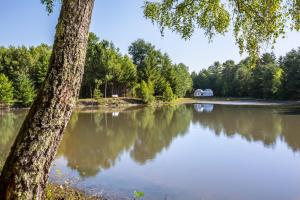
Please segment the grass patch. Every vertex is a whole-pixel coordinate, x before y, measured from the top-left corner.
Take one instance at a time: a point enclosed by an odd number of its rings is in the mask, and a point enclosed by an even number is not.
[[[58,185],[49,183],[46,188],[45,195],[46,193],[46,200],[106,200],[102,198],[95,196],[90,196],[80,191],[69,187],[64,185]]]

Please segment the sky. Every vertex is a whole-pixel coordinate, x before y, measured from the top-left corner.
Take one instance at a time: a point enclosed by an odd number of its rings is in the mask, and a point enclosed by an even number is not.
[[[189,41],[184,40],[177,34],[167,30],[162,38],[158,27],[143,17],[143,4],[144,0],[95,0],[95,5],[90,30],[98,35],[100,39],[105,39],[113,42],[120,50],[124,54],[128,52],[128,48],[131,43],[137,39],[141,38],[148,42],[150,42],[163,52],[168,53],[171,59],[176,63],[183,63],[189,66],[190,71],[198,71],[211,65],[216,61],[222,62],[231,59],[237,62],[247,55],[240,55],[231,31],[222,36],[216,36],[210,44],[200,29],[196,31]],[[59,11],[59,5],[55,7],[54,13],[48,15],[44,7],[39,0],[0,0],[0,46],[19,46],[23,45],[27,46],[38,45],[41,43],[52,44],[54,39],[55,27],[57,22]],[[295,48],[300,47],[300,32],[288,32],[285,38],[278,40],[273,51],[276,56],[280,56]],[[264,47],[262,52],[271,52],[270,47]]]

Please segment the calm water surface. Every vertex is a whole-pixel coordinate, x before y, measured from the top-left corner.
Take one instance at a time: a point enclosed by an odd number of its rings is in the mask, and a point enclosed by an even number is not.
[[[237,199],[250,200],[300,200],[300,108],[286,108],[243,106],[227,106],[203,104],[196,104],[158,108],[132,108],[123,112],[106,113],[100,112],[77,111],[73,114],[60,147],[50,174],[50,181],[61,183],[66,181],[76,187],[92,193],[100,193],[115,198],[123,197],[127,198],[132,197],[133,191],[137,190],[145,192],[144,200],[233,200]],[[21,111],[0,114],[0,161],[4,160],[26,113]]]

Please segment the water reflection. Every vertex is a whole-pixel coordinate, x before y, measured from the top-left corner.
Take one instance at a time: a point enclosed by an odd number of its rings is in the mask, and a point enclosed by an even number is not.
[[[300,140],[299,125],[300,115],[279,114],[283,111],[281,109],[258,107],[229,106],[216,106],[213,112],[203,114],[195,113],[193,116],[193,123],[197,123],[203,127],[208,128],[213,131],[217,135],[224,134],[229,137],[234,135],[238,135],[244,138],[248,141],[261,141],[266,146],[271,146],[275,144],[278,137],[284,140],[293,151],[300,151]],[[283,110],[291,110],[291,108],[287,108]]]
[[[25,111],[23,112],[0,112],[0,170],[1,170],[4,163],[5,159],[8,155],[8,154],[16,136],[16,134],[22,123],[26,113]]]
[[[67,129],[65,135],[58,151],[58,156],[64,156],[68,161],[68,167],[78,170],[81,176],[94,176],[102,170],[113,166],[123,152],[129,151],[132,159],[139,163],[143,164],[155,158],[157,154],[170,145],[172,140],[177,136],[185,133],[193,114],[185,107],[177,106],[172,107],[165,107],[157,109],[150,107],[119,113],[118,118],[112,113],[74,113]]]
[[[212,104],[194,104],[194,108],[196,112],[211,112],[213,111],[214,105]]]
[[[94,176],[102,170],[109,168],[115,164],[119,157],[124,152],[129,151],[132,159],[141,164],[154,159],[156,155],[169,146],[174,138],[180,135],[185,135],[191,122],[199,125],[204,128],[208,128],[217,135],[223,134],[229,137],[238,135],[249,141],[260,141],[267,147],[275,144],[278,137],[281,139],[294,151],[300,151],[300,137],[299,126],[300,116],[291,111],[300,109],[294,108],[281,109],[258,107],[228,106],[215,106],[211,104],[195,104],[192,106],[173,106],[157,108],[148,107],[141,109],[135,109],[125,112],[112,113],[92,112],[74,112],[67,128],[65,135],[58,151],[57,156],[64,156],[68,161],[68,167],[78,170],[81,176]],[[0,143],[1,161],[7,154],[24,117],[26,112],[9,112],[1,115],[0,120]]]
[[[202,104],[194,104],[196,105],[168,106],[157,108],[150,107],[130,109],[126,111],[110,113],[96,112],[74,112],[72,116],[57,154],[57,158],[63,158],[68,168],[76,171],[82,178],[95,177],[104,173],[104,169],[110,169],[121,163],[120,159],[125,155],[138,166],[145,167],[157,162],[162,152],[168,152],[171,145],[182,140],[191,134],[198,135],[208,133],[214,139],[221,136],[230,140],[241,138],[256,149],[258,145],[264,149],[270,149],[281,143],[289,148],[288,154],[284,154],[284,158],[289,157],[290,153],[300,151],[300,122],[299,108],[290,107],[286,108],[237,106]],[[205,151],[199,150],[205,141],[190,140],[175,154],[177,166],[171,165],[178,174],[173,176],[178,176],[178,185],[182,181],[181,188],[185,184],[184,180],[188,178],[192,179],[191,184],[186,187],[196,189],[190,193],[197,193],[196,179],[208,180],[224,176],[232,170],[236,173],[240,170],[245,174],[243,178],[250,178],[237,166],[244,166],[236,163],[234,156],[228,162],[228,168],[215,164],[210,160],[217,155],[213,146]],[[25,112],[11,112],[0,115],[0,161],[4,160],[19,128],[25,116]],[[207,173],[213,167],[217,168],[214,172],[222,171],[222,168],[227,169],[225,173],[216,175]],[[221,190],[204,181],[210,187],[211,191],[217,191]],[[222,146],[223,150],[227,148],[230,149],[230,145],[227,140]],[[169,163],[174,157],[168,156],[162,162]],[[226,182],[234,176],[215,181],[221,185],[220,180]],[[276,171],[276,165],[270,165],[270,172]],[[287,168],[282,175],[290,175]],[[187,149],[195,154],[184,154]],[[248,162],[259,162],[252,157]],[[192,170],[192,175],[183,170]],[[168,168],[166,174],[172,170]],[[158,182],[165,181],[158,178]],[[206,164],[209,170],[205,171]],[[162,164],[157,164],[158,169]],[[280,156],[276,154],[275,159]],[[196,144],[196,147],[189,147]],[[263,150],[259,149],[258,154]],[[226,159],[230,159],[227,154]],[[112,183],[117,184],[117,181]]]

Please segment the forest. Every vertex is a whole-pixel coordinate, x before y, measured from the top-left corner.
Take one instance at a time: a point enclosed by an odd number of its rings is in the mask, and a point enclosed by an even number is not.
[[[285,55],[277,59],[273,53],[264,53],[254,65],[249,57],[236,64],[233,60],[229,60],[223,63],[217,62],[205,69],[203,69],[198,73],[193,71],[191,75],[193,82],[193,90],[200,88],[203,89],[209,88],[213,90],[216,96],[223,97],[249,97],[263,99],[300,99],[300,47],[296,50],[292,50]]]
[[[254,65],[249,57],[237,63],[231,60],[222,63],[216,62],[206,69],[202,69],[199,73],[195,72],[189,73],[189,68],[181,63],[175,65],[167,54],[163,53],[150,43],[148,43],[141,39],[134,41],[128,48],[128,55],[122,55],[117,47],[111,42],[104,40],[100,40],[94,33],[90,33],[88,43],[85,65],[85,69],[80,94],[80,98],[92,98],[99,99],[105,97],[110,97],[114,94],[123,97],[138,97],[143,99],[144,103],[150,103],[156,100],[171,101],[175,99],[192,95],[193,90],[200,88],[202,89],[211,88],[217,97],[248,97],[264,99],[295,99],[300,98],[300,47],[296,50],[292,50],[285,55],[277,59],[273,53],[264,53]],[[30,106],[34,99],[46,76],[52,47],[42,43],[41,45],[33,47],[0,47],[0,103],[9,104],[16,104],[22,106]]]
[[[174,64],[168,55],[155,48],[155,46],[140,39],[133,42],[130,46],[128,50],[129,55],[122,55],[119,50],[113,43],[105,40],[100,40],[94,33],[90,33],[88,43],[86,56],[85,69],[80,94],[80,98],[95,98],[110,97],[114,94],[121,96],[130,96],[139,97],[143,99],[145,103],[149,103],[155,100],[155,97],[164,101],[170,101],[178,97],[184,97],[192,88],[192,80],[189,73],[188,67],[183,64]],[[24,106],[29,106],[33,101],[46,76],[52,47],[44,44],[34,47],[0,47],[0,102],[7,104],[18,104]]]

